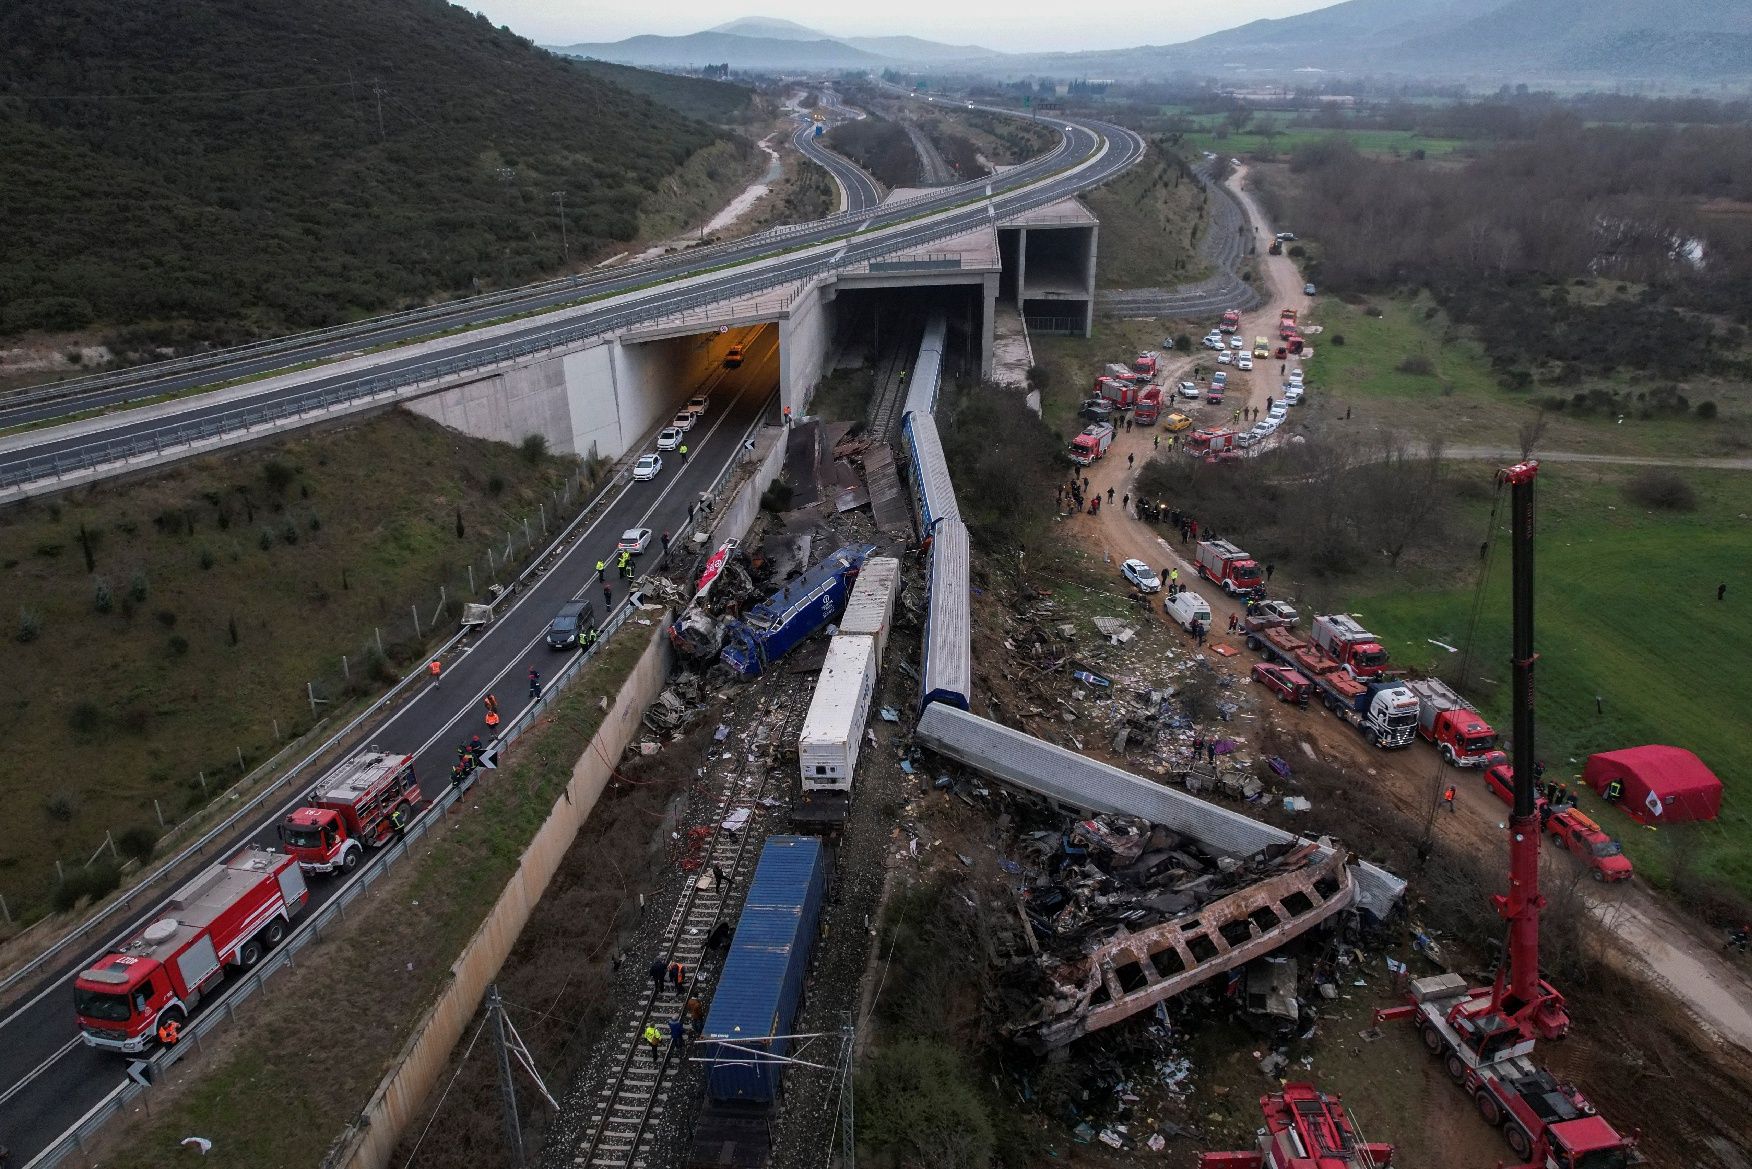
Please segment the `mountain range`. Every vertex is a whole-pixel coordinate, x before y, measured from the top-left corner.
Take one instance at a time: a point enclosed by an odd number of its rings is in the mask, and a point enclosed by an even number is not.
[[[1146,79],[1188,74],[1238,80],[1304,76],[1311,72],[1456,80],[1482,84],[1544,80],[1685,82],[1716,84],[1752,78],[1752,0],[1438,0],[1348,0],[1304,14],[1254,22],[1189,41],[1084,52],[1002,53],[977,46],[945,44],[912,36],[842,37],[787,21],[753,16],[685,36],[638,36],[615,42],[556,46],[556,52],[650,67],[671,68],[728,62],[734,69],[782,73],[895,69],[959,73],[1006,78],[1040,76]]]

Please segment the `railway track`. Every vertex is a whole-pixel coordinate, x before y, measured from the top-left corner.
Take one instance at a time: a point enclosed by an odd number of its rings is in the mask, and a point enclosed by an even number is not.
[[[868,418],[870,434],[880,441],[892,440],[899,424],[907,389],[905,375],[919,347],[920,322],[908,319],[901,327],[894,330],[893,335],[900,343],[890,343],[877,360],[874,372],[875,382]]]
[[[780,671],[761,685],[768,688],[749,721],[751,739],[730,749],[739,762],[724,771],[709,838],[664,929],[658,953],[666,963],[682,962],[689,972],[685,995],[662,999],[651,986],[639,1002],[625,1005],[608,1025],[622,1036],[610,1076],[590,1096],[588,1117],[572,1163],[584,1169],[651,1169],[650,1137],[662,1122],[685,1055],[668,1047],[655,1059],[640,1037],[648,1025],[656,1025],[668,1040],[668,1024],[689,997],[703,987],[699,974],[708,935],[719,922],[733,918],[731,901],[741,897],[758,856],[770,813],[760,802],[781,784],[783,744],[796,741],[808,706],[808,694],[794,679]],[[728,887],[703,888],[698,878],[716,867],[728,876]],[[723,826],[732,814],[743,807],[750,811],[746,823],[734,831]],[[787,803],[771,810],[782,815]]]

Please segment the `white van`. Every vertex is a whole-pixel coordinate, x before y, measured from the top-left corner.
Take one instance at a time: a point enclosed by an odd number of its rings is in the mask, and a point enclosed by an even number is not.
[[[1164,600],[1164,607],[1169,617],[1190,633],[1195,621],[1203,624],[1208,631],[1211,627],[1212,614],[1207,602],[1196,593],[1188,590],[1182,590],[1173,597]]]

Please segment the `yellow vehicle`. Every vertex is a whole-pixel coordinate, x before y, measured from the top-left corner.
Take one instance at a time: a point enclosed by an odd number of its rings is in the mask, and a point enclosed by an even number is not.
[[[1258,336],[1256,338],[1252,356],[1256,358],[1269,358],[1271,355],[1271,351],[1268,338],[1264,336]]]
[[[1165,428],[1172,432],[1188,429],[1192,424],[1191,419],[1185,415],[1177,412],[1173,412],[1167,415],[1164,421]]]

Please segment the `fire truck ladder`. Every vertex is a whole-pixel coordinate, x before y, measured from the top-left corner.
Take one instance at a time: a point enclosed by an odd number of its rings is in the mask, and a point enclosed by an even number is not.
[[[730,890],[743,890],[760,848],[748,846],[763,837],[758,830],[763,811],[760,802],[779,769],[774,762],[783,744],[799,735],[808,704],[777,694],[762,704],[754,725],[778,728],[761,742],[762,747],[725,772],[709,842],[697,873],[709,873],[715,865],[729,877],[729,888],[702,888],[697,878],[690,879],[665,928],[659,952],[666,963],[682,962],[690,973],[685,993],[667,1002],[648,990],[640,1005],[623,1008],[609,1025],[625,1037],[614,1072],[590,1099],[591,1115],[584,1128],[590,1133],[572,1159],[582,1169],[647,1169],[650,1159],[640,1145],[648,1129],[661,1120],[670,1092],[669,1075],[682,1069],[682,1055],[668,1050],[655,1060],[641,1037],[647,1025],[656,1025],[668,1039],[667,1024],[698,986],[698,972],[709,932],[728,915]],[[749,820],[737,832],[724,828],[725,821],[738,807],[750,810]],[[752,774],[760,779],[752,795],[740,785]]]

